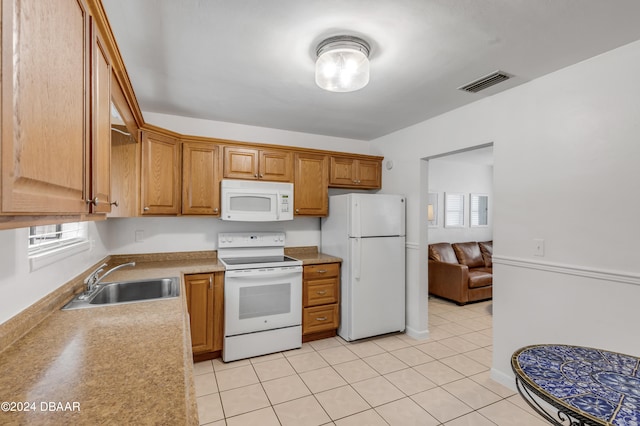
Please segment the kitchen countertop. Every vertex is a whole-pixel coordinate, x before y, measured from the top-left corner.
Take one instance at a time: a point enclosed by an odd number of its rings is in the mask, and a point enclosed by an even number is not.
[[[0,402],[14,402],[13,411],[0,411],[0,423],[4,425],[18,424],[101,424],[116,421],[121,424],[199,424],[193,379],[191,342],[185,297],[119,305],[67,311],[59,309],[81,285],[81,279],[88,271],[33,305],[34,309],[11,322],[14,334],[27,327],[30,331],[10,344],[11,329],[4,337],[8,347],[0,353]],[[180,276],[182,283],[181,290],[184,295],[183,274],[223,272],[225,267],[217,260],[215,252],[190,253],[134,255],[113,255],[108,258],[109,267],[132,261],[136,262],[135,268],[123,268],[110,275],[106,282]],[[285,253],[309,265],[342,262],[340,258],[318,252],[317,247],[285,248]],[[48,310],[53,310],[41,322],[38,317]],[[32,329],[28,324],[32,321],[38,322]]]
[[[332,263],[341,263],[343,259],[331,255],[319,252],[316,246],[310,246],[306,247],[301,247],[285,248],[285,253],[286,255],[302,261],[303,265],[308,265]]]
[[[116,421],[120,424],[198,424],[197,408],[193,380],[191,344],[185,297],[69,311],[61,311],[58,305],[54,311],[27,333],[0,353],[0,401],[15,402],[15,411],[0,412],[0,424],[102,424]],[[114,265],[133,260],[137,262],[136,268],[124,268],[113,273],[106,281],[182,276],[191,273],[225,271],[215,257],[194,259],[149,255],[132,256],[110,256],[109,264]]]

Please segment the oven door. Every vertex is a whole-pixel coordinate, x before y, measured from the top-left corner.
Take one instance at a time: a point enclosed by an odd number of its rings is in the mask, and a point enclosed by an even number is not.
[[[301,325],[302,309],[302,267],[297,265],[292,267],[255,269],[225,271],[225,337],[272,329]]]

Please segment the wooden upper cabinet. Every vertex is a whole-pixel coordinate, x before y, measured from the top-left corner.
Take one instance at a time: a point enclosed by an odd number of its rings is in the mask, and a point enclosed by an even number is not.
[[[181,152],[179,139],[170,136],[144,130],[142,140],[141,194],[142,215],[176,215],[180,213],[181,207]]]
[[[92,213],[109,213],[111,209],[111,92],[111,62],[105,45],[92,21],[91,29],[92,49],[92,70],[91,74],[92,82],[92,124],[91,147],[91,180],[89,197]]]
[[[254,180],[258,179],[271,181],[292,182],[293,176],[293,155],[291,151],[247,148],[231,146],[224,146],[223,174],[223,178]]]
[[[53,214],[57,213],[74,214],[90,212],[85,198],[89,195],[87,182],[90,129],[90,84],[89,71],[90,52],[89,15],[84,2],[76,0],[57,0],[53,2],[38,0],[2,1],[2,117],[1,128],[2,210],[4,214],[26,213]]]
[[[289,182],[293,182],[293,155],[291,151],[275,150],[259,150],[259,179],[271,181]]]
[[[295,160],[294,209],[296,215],[325,216],[328,214],[328,165],[329,163],[327,155],[300,152],[295,154]]]
[[[182,214],[211,215],[220,215],[219,175],[218,171],[219,167],[218,146],[210,143],[190,142],[182,142],[183,151],[182,182],[183,187],[182,198]]]
[[[334,187],[358,188],[367,189],[375,189],[381,187],[381,160],[370,160],[352,157],[332,156],[330,163],[330,171],[329,186]]]
[[[249,179],[258,179],[258,171],[259,151],[254,149],[232,147],[224,146],[223,174],[224,178]]]
[[[370,188],[381,188],[381,169],[382,165],[381,161],[358,159],[357,162],[357,174],[358,186]]]

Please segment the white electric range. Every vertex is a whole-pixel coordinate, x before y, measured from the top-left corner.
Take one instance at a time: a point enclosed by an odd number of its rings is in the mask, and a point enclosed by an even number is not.
[[[285,236],[284,232],[244,232],[242,233],[219,233],[218,238],[218,258],[226,267],[224,290],[225,310],[224,341],[222,358],[225,362],[302,347],[302,262],[284,255]]]

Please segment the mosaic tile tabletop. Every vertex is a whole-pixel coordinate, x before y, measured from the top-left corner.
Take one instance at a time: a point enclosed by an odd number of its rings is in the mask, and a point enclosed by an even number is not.
[[[512,366],[516,374],[528,388],[558,408],[565,408],[597,424],[609,424],[619,426],[640,426],[640,358],[633,356],[592,348],[563,345],[536,345],[523,348],[515,352],[512,358]]]

